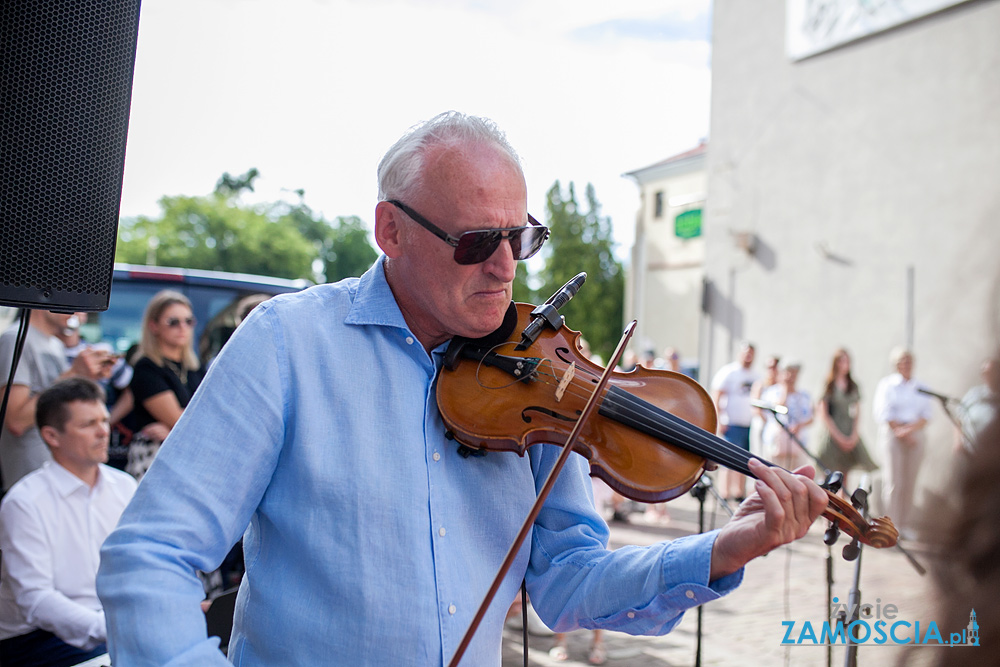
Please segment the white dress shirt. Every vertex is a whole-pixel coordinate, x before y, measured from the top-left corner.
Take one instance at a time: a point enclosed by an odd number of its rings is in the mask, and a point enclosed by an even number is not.
[[[927,395],[918,392],[918,388],[923,386],[914,379],[906,380],[897,372],[882,379],[876,389],[873,405],[873,413],[875,421],[879,423],[897,422],[907,424],[915,422],[921,419],[929,420],[932,415],[932,405]]]
[[[131,476],[102,464],[99,469],[98,481],[92,489],[79,478],[57,463],[50,461],[15,484],[0,504],[0,639],[15,637],[40,629],[50,631],[68,644],[87,651],[106,639],[105,617],[95,588],[100,548],[134,493],[137,484]]]

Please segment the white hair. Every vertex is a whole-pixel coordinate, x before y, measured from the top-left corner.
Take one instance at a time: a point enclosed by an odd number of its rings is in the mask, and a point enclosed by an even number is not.
[[[505,133],[491,120],[454,111],[446,111],[411,128],[386,152],[378,166],[378,197],[380,201],[391,199],[404,199],[420,184],[426,154],[431,147],[477,143],[494,145],[509,157],[514,165],[521,171],[520,158],[506,138]]]
[[[890,362],[894,365],[898,364],[904,357],[914,358],[911,350],[904,346],[895,346],[890,352]]]

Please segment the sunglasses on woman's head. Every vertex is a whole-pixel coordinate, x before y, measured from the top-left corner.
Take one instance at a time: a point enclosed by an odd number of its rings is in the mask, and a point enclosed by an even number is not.
[[[405,213],[413,220],[439,238],[455,248],[454,259],[458,264],[469,265],[483,262],[490,258],[504,239],[509,240],[514,260],[527,259],[538,252],[550,234],[548,228],[540,224],[529,213],[528,218],[530,225],[521,227],[490,229],[467,231],[457,238],[447,233],[429,221],[411,208],[397,200],[386,200]]]
[[[165,326],[172,328],[180,326],[182,323],[189,327],[193,327],[195,323],[195,319],[191,317],[181,319],[181,318],[172,317],[165,320]]]

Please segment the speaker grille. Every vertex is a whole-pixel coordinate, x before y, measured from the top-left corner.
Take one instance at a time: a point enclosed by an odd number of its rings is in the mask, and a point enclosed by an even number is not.
[[[99,310],[107,308],[116,240],[139,14],[139,0],[2,0],[0,39],[3,67],[0,76],[0,162],[0,219],[4,231],[0,243],[0,302],[64,309]]]

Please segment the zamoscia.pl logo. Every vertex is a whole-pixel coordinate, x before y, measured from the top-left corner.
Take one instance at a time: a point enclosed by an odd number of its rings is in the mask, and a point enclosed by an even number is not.
[[[898,607],[893,604],[882,605],[881,599],[877,599],[875,605],[863,603],[858,611],[858,618],[848,623],[845,619],[855,617],[855,605],[841,604],[835,596],[830,611],[830,619],[825,621],[818,627],[811,621],[781,621],[785,631],[780,645],[813,646],[825,646],[855,644],[860,646],[867,645],[961,646],[980,646],[975,609],[971,610],[969,624],[959,632],[942,633],[936,622],[912,621],[900,618]]]

